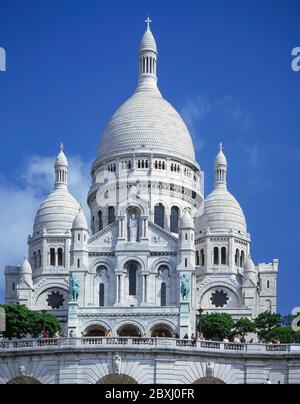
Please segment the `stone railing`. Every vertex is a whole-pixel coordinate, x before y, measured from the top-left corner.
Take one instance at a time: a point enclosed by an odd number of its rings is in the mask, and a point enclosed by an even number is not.
[[[285,354],[300,354],[300,345],[281,345],[249,344],[225,343],[206,341],[200,341],[159,338],[120,338],[116,337],[106,338],[91,338],[66,338],[42,340],[24,340],[0,341],[0,355],[7,352],[24,351],[40,351],[38,350],[57,351],[66,348],[80,349],[84,348],[97,350],[106,349],[118,350],[127,349],[146,350],[155,348],[159,349],[200,352],[216,352],[231,353],[264,354],[268,355]]]

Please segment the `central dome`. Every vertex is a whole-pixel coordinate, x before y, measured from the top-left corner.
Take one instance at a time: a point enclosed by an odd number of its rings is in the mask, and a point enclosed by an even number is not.
[[[179,158],[183,158],[194,163],[195,157],[195,153],[193,143],[187,127],[178,113],[161,95],[157,89],[156,91],[143,91],[137,92],[117,110],[106,128],[101,141],[99,153],[99,159],[109,158],[119,153],[130,152],[136,152],[146,150],[156,152],[167,152]]]
[[[151,31],[148,21],[148,26],[140,44],[139,59],[139,74],[138,87],[134,95],[121,106],[113,116],[105,130],[101,140],[98,156],[99,160],[106,160],[114,158],[120,154],[129,153],[147,152],[152,153],[167,154],[175,158],[186,160],[195,165],[195,152],[191,136],[186,126],[178,112],[163,98],[157,86],[157,59],[158,55],[156,41]]]

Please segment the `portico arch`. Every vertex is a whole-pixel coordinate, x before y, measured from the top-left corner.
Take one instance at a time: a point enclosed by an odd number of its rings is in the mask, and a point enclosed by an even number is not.
[[[133,384],[138,384],[136,380],[131,377],[127,375],[122,374],[120,375],[108,375],[99,380],[96,384],[112,384],[117,385],[130,384],[135,385]]]
[[[142,336],[142,332],[140,328],[135,324],[131,323],[126,323],[128,324],[124,324],[118,328],[117,335],[120,337],[137,337],[137,338]]]
[[[30,377],[23,376],[21,377],[17,377],[11,380],[6,383],[8,385],[37,385],[42,383],[35,379]]]
[[[173,336],[173,332],[172,328],[165,324],[157,324],[151,329],[150,333],[152,338],[158,337],[161,338],[172,338]]]
[[[92,325],[87,328],[84,333],[84,336],[87,337],[105,337],[108,331],[104,326],[95,324],[97,325]]]

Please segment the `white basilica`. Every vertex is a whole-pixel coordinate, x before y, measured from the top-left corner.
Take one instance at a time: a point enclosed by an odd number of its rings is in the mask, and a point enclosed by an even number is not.
[[[196,319],[200,308],[206,313],[227,312],[237,319],[241,317],[255,318],[258,314],[267,310],[276,312],[278,259],[272,263],[255,266],[251,258],[251,242],[242,208],[227,188],[227,161],[221,144],[214,166],[215,183],[213,192],[204,200],[203,173],[195,158],[195,151],[189,131],[179,114],[163,97],[157,85],[157,46],[149,24],[140,44],[138,86],[132,97],[121,106],[113,116],[104,132],[97,157],[92,167],[92,183],[88,196],[88,204],[91,214],[91,226],[90,230],[81,207],[68,191],[68,162],[62,148],[55,162],[55,189],[41,205],[36,216],[32,234],[28,240],[28,256],[21,267],[6,267],[6,303],[21,303],[34,310],[45,310],[57,316],[68,331],[78,336],[102,336],[109,332],[114,336],[170,336],[196,333]]]

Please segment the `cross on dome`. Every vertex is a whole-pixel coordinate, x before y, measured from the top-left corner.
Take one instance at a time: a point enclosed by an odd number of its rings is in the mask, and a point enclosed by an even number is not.
[[[150,19],[149,15],[145,21],[147,25],[147,31],[151,31],[150,25],[152,22],[151,17]]]
[[[219,148],[220,152],[224,151],[223,150],[223,143],[220,143]]]
[[[62,142],[60,145],[60,151],[63,152],[64,150],[64,145]]]

